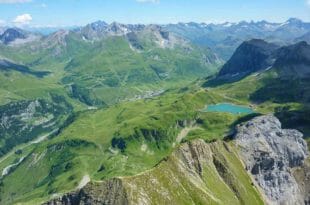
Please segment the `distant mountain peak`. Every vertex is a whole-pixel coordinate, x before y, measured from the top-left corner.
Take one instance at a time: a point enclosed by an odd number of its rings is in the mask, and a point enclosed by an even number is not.
[[[292,23],[303,23],[303,21],[297,18],[291,18],[289,19],[285,22]]]
[[[51,38],[55,39],[58,38],[56,39],[61,39],[68,35],[69,33],[69,31],[68,30],[64,30],[62,29],[58,31],[53,33],[54,34],[50,35]]]
[[[233,55],[222,68],[219,74],[219,77],[230,78],[233,76],[241,77],[253,72],[263,69],[267,68],[273,64],[272,54],[278,47],[277,45],[270,43],[260,39],[253,39],[248,41],[243,42],[237,49]]]
[[[101,30],[107,27],[108,25],[106,22],[102,21],[97,21],[92,23],[89,25],[93,28],[91,29],[97,30]]]
[[[14,27],[15,28],[8,28],[1,34],[0,35],[0,43],[2,43],[6,45],[12,45],[16,46],[21,45],[35,41],[41,38],[41,35],[34,33],[18,28]]]
[[[3,32],[1,36],[0,34],[0,39],[4,44],[8,44],[16,40],[17,39],[26,39],[27,36],[25,32],[20,29],[16,28],[9,28]]]

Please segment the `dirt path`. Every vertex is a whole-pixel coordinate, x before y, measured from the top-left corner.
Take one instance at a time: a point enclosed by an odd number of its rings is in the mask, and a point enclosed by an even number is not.
[[[196,129],[201,129],[197,126],[193,126],[191,127],[187,127],[183,128],[179,134],[178,135],[176,139],[176,143],[180,143],[182,140],[183,139],[187,136],[189,132]]]
[[[90,176],[88,175],[84,175],[82,179],[77,187],[77,189],[81,189],[87,185],[90,181]]]

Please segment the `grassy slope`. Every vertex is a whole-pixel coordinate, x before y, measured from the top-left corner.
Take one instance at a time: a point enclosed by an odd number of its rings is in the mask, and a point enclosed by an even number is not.
[[[183,127],[177,126],[177,121],[201,119],[200,129],[188,135],[192,138],[200,137],[209,140],[221,138],[230,131],[230,126],[240,117],[227,114],[211,113],[202,113],[198,111],[208,104],[220,102],[224,100],[221,96],[198,88],[195,92],[183,91],[187,89],[174,90],[152,100],[143,100],[118,104],[107,109],[81,114],[75,122],[67,128],[58,136],[34,149],[21,165],[11,174],[3,179],[3,183],[1,191],[1,199],[7,202],[11,200],[18,201],[26,201],[31,199],[44,198],[52,194],[65,192],[76,187],[83,175],[89,174],[93,180],[101,180],[116,176],[133,175],[151,168],[172,151],[176,136]],[[126,149],[122,150],[115,148],[111,149],[111,141],[113,137],[122,138],[126,143]],[[191,85],[189,90],[193,90],[195,86]]]
[[[206,65],[200,62],[203,54],[207,54],[211,51],[202,51],[197,48],[190,52],[186,51],[182,48],[176,47],[172,49],[166,48],[167,49],[159,48],[155,45],[146,44],[144,50],[140,52],[133,51],[126,40],[121,37],[111,37],[97,44],[97,47],[91,52],[72,59],[66,68],[67,73],[63,81],[66,84],[74,83],[80,87],[91,91],[94,97],[103,100],[108,104],[112,104],[124,98],[131,98],[136,95],[151,90],[159,90],[177,86],[190,81],[200,76],[210,75],[216,70],[216,66]]]
[[[210,147],[204,150],[204,154],[210,156],[203,159],[201,166],[202,171],[201,175],[195,173],[193,169],[189,169],[186,160],[184,160],[182,155],[179,150],[174,153],[167,159],[163,161],[155,168],[145,173],[133,177],[123,178],[125,188],[127,189],[129,199],[135,204],[141,202],[143,198],[148,200],[148,204],[238,204],[242,204],[251,202],[251,204],[264,204],[258,192],[251,184],[251,180],[244,169],[234,149],[234,146],[226,145],[222,142],[210,143]],[[213,159],[216,159],[218,164],[216,166]],[[200,147],[194,147],[198,149],[203,149]],[[194,140],[192,144],[197,144]],[[182,145],[183,148],[188,145]]]
[[[82,95],[94,102],[97,100],[105,102],[110,105],[125,99],[144,94],[148,91],[157,91],[177,87],[185,83],[188,83],[198,77],[203,77],[216,72],[218,65],[214,64],[209,64],[204,61],[206,57],[212,58],[212,53],[207,49],[203,49],[189,45],[185,47],[178,45],[172,48],[162,48],[154,42],[157,40],[149,33],[141,34],[138,40],[143,46],[143,51],[136,51],[131,48],[128,41],[123,37],[108,37],[95,43],[89,42],[83,40],[75,34],[71,33],[58,43],[50,42],[46,45],[41,42],[36,42],[31,45],[27,45],[20,47],[13,47],[0,45],[0,56],[11,60],[19,64],[24,64],[33,70],[40,71],[49,71],[53,73],[42,79],[36,79],[36,78],[18,73],[9,73],[1,74],[5,83],[10,76],[10,81],[5,85],[0,85],[0,93],[6,94],[0,96],[0,103],[4,104],[12,100],[19,100],[28,97],[45,97],[47,93],[54,90],[62,94],[69,92],[69,85],[77,85]],[[12,82],[19,82],[12,86]]]
[[[31,100],[39,98],[48,98],[48,93],[56,93],[59,95],[66,96],[66,92],[61,85],[57,84],[57,82],[51,82],[50,79],[39,79],[35,77],[31,76],[26,76],[20,73],[16,72],[5,73],[0,73],[0,79],[2,83],[1,85],[0,92],[4,93],[0,97],[0,105],[6,104],[13,101],[26,100]]]
[[[69,97],[66,88],[59,82],[65,73],[63,69],[67,62],[63,59],[56,59],[48,57],[48,50],[33,50],[32,47],[27,46],[23,47],[13,47],[0,45],[0,57],[8,59],[11,61],[28,66],[32,69],[38,71],[49,71],[52,73],[42,78],[34,77],[34,76],[14,71],[4,72],[0,72],[0,78],[1,82],[0,89],[0,105],[9,104],[7,103],[23,100],[48,99],[52,93],[65,97],[67,101],[71,103],[78,110],[83,109],[83,105],[79,102]]]

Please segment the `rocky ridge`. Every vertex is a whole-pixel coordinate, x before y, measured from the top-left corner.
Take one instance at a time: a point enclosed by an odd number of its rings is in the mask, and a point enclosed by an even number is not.
[[[101,182],[92,182],[81,189],[45,203],[45,205],[60,205],[64,204],[69,205],[90,204],[95,205],[99,204],[114,205],[139,204],[152,205],[161,204],[244,204],[249,201],[253,204],[264,204],[255,187],[251,185],[251,180],[242,166],[241,162],[238,158],[236,151],[229,143],[219,141],[209,144],[201,140],[195,140],[182,145],[169,157],[165,159],[157,166],[151,170],[132,177],[122,177]]]

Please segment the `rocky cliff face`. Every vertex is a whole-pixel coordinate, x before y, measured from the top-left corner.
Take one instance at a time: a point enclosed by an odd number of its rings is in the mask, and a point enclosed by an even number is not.
[[[129,204],[123,184],[122,180],[118,179],[114,179],[99,183],[91,183],[79,191],[74,193],[68,194],[58,199],[52,200],[44,205],[100,205],[105,204],[110,205],[108,204],[119,205],[125,205]]]
[[[306,179],[308,175],[306,169],[305,161],[308,155],[307,143],[303,139],[303,135],[299,132],[295,130],[286,130],[281,128],[281,124],[278,119],[271,115],[267,116],[258,117],[248,122],[237,127],[236,143],[240,148],[240,153],[248,171],[254,178],[257,184],[263,191],[267,197],[269,204],[279,204],[283,205],[296,204],[309,204],[310,194],[307,190],[309,190],[309,183],[306,187],[300,183],[300,178]],[[299,180],[294,175],[294,170],[299,170]]]

